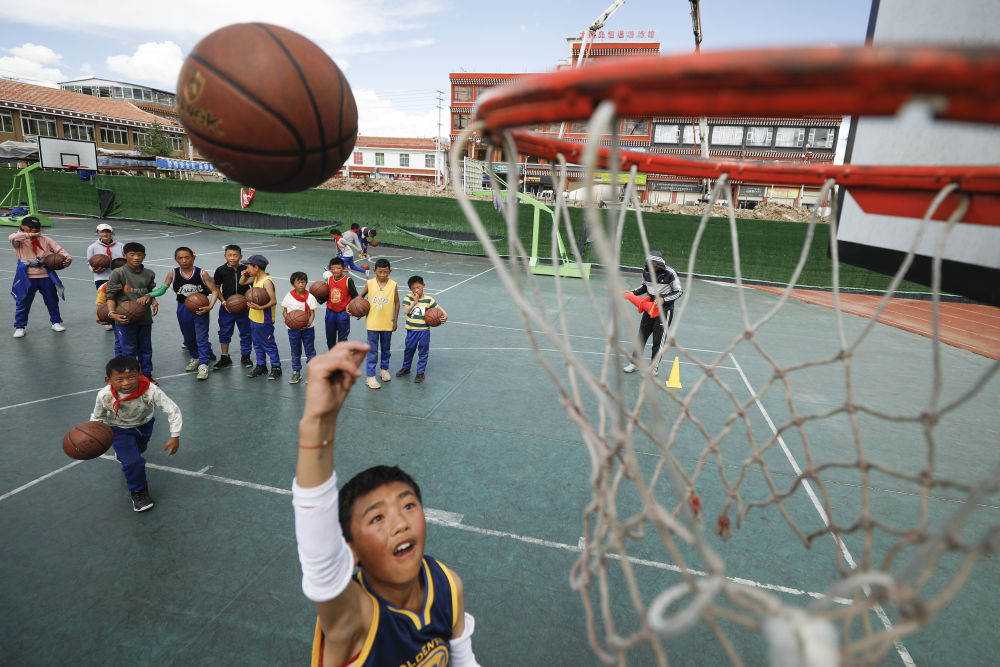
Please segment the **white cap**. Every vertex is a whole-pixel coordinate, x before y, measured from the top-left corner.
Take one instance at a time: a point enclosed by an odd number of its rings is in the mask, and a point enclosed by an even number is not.
[[[112,226],[106,223],[97,224],[96,231],[113,231],[113,230]]]

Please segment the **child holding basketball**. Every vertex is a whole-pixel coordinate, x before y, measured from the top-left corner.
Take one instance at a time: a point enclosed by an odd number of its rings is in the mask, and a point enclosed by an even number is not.
[[[278,380],[282,374],[280,359],[274,335],[274,323],[275,307],[277,303],[274,285],[270,275],[265,272],[268,262],[267,258],[256,253],[246,260],[247,269],[241,274],[239,284],[262,289],[267,293],[267,301],[261,305],[248,301],[249,315],[256,359],[256,364],[247,377],[252,378],[267,375],[269,380]],[[270,357],[272,367],[269,375],[267,368],[268,357]]]
[[[171,436],[164,447],[170,457],[177,452],[182,424],[182,416],[179,407],[155,384],[142,374],[138,360],[130,356],[116,356],[107,363],[105,381],[107,385],[98,391],[95,407],[89,421],[100,421],[110,426],[114,434],[113,447],[120,462],[135,513],[153,508],[154,504],[149,495],[143,455],[146,449],[154,427],[154,409],[158,406],[167,416]]]
[[[331,259],[323,275],[329,289],[329,294],[325,316],[325,327],[328,349],[332,349],[337,342],[347,340],[350,330],[350,316],[346,309],[348,303],[359,294],[350,275],[345,273],[344,261],[339,257]]]
[[[310,362],[306,404],[299,426],[299,452],[293,491],[297,543],[302,573],[302,591],[315,605],[317,617],[313,648],[313,665],[408,665],[429,664],[471,667],[478,665],[471,645],[475,619],[465,611],[463,582],[455,572],[425,553],[426,524],[419,486],[408,474],[396,467],[376,466],[357,474],[338,492],[334,464],[334,441],[338,415],[349,391],[360,374],[358,367],[368,346],[357,341],[345,341]]]
[[[156,287],[154,271],[144,267],[145,249],[141,243],[129,242],[124,245],[122,252],[127,264],[112,271],[107,284],[107,301],[109,309],[108,315],[115,323],[115,335],[120,344],[123,355],[136,357],[139,361],[142,372],[153,383],[151,330],[152,318],[158,313],[158,304],[150,294]],[[143,315],[133,318],[116,313],[117,304],[133,300],[144,307]]]
[[[229,354],[229,347],[235,328],[239,331],[241,359],[241,365],[246,368],[253,368],[251,359],[252,343],[251,323],[247,309],[231,314],[225,302],[235,294],[244,295],[250,289],[250,285],[241,285],[238,280],[247,267],[242,261],[242,251],[239,245],[231,244],[225,247],[224,252],[226,263],[216,268],[213,279],[217,287],[216,296],[222,304],[218,314],[218,336],[221,348],[219,360],[214,366],[215,370],[232,366],[233,362]]]
[[[47,269],[43,262],[43,258],[50,253],[57,253],[63,256],[65,268],[72,262],[72,257],[54,241],[41,233],[41,223],[36,216],[26,216],[20,220],[20,231],[10,234],[8,239],[13,247],[17,260],[11,293],[15,300],[14,327],[13,338],[20,338],[24,336],[30,310],[35,294],[40,292],[49,313],[51,329],[57,332],[64,332],[58,301],[63,292],[63,285],[55,271]]]
[[[424,313],[428,310],[436,307],[440,309],[442,314],[441,319],[442,323],[447,321],[447,314],[437,303],[434,298],[424,293],[425,284],[422,276],[416,275],[407,280],[410,291],[404,299],[402,305],[406,318],[405,326],[406,332],[403,363],[401,369],[396,373],[396,377],[402,377],[410,374],[410,369],[414,352],[418,352],[418,361],[414,383],[420,383],[424,381],[427,362],[429,356],[430,328],[424,320]]]
[[[288,384],[298,384],[301,379],[301,355],[304,346],[307,364],[316,355],[315,346],[315,332],[313,326],[316,311],[320,305],[314,296],[307,290],[308,278],[304,272],[295,272],[289,277],[293,288],[282,300],[281,305],[286,319],[290,311],[305,311],[308,315],[308,323],[306,327],[298,330],[289,327],[287,331],[290,345],[293,371]]]
[[[100,316],[100,309],[102,305],[106,304],[107,300],[107,282],[105,282],[97,288],[97,296],[95,300],[95,321],[113,330],[113,325],[103,323]],[[114,338],[114,350],[115,356],[122,356],[122,352],[121,343],[116,335]]]
[[[167,275],[163,284],[151,293],[155,298],[165,293],[168,287],[172,287],[176,296],[176,314],[185,347],[192,355],[185,369],[186,372],[197,370],[197,380],[207,380],[209,375],[209,364],[212,353],[209,337],[210,321],[210,313],[216,302],[218,291],[216,284],[207,272],[194,265],[195,254],[189,247],[180,247],[175,250],[174,258],[179,268],[170,270]],[[188,309],[185,302],[192,294],[203,294],[208,300],[207,304],[194,311]]]
[[[95,289],[106,283],[112,270],[110,261],[123,257],[123,244],[113,239],[113,227],[106,223],[99,223],[96,228],[96,234],[99,239],[87,247],[87,257],[88,263],[93,255],[104,254],[110,259],[108,266],[102,269],[91,268],[95,284]]]
[[[384,258],[379,258],[375,264],[375,278],[368,281],[360,296],[369,298],[371,307],[366,319],[367,327],[367,337],[369,348],[367,360],[367,376],[366,385],[371,389],[377,389],[381,387],[375,376],[380,365],[379,377],[386,383],[393,378],[388,371],[390,355],[391,334],[396,330],[400,304],[396,282],[390,279],[391,267],[390,262]]]

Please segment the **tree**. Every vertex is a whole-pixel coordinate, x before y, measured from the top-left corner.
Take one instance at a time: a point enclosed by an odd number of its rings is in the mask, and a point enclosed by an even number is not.
[[[145,155],[160,156],[168,156],[172,155],[175,149],[170,139],[162,129],[158,122],[154,121],[152,125],[146,133],[146,141],[141,143],[137,147],[139,152]]]

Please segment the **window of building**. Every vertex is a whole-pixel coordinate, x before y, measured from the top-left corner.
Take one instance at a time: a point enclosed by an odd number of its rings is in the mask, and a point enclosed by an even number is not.
[[[682,144],[700,145],[701,141],[701,134],[699,129],[693,125],[685,125],[683,128],[683,133]]]
[[[621,132],[623,136],[648,136],[649,132],[649,120],[644,120],[626,119],[622,121],[622,127]]]
[[[54,137],[58,137],[56,121],[53,117],[22,112],[21,117],[22,131],[24,135],[30,135]]]
[[[375,166],[385,166],[385,154],[381,152],[375,152]]]
[[[469,85],[454,85],[452,88],[452,98],[453,102],[471,102],[473,99],[473,87]]]
[[[813,128],[809,129],[808,142],[811,148],[833,148],[835,135],[835,128]]]
[[[363,165],[363,151],[354,151],[353,158],[353,163],[356,165]]]
[[[109,144],[128,145],[128,131],[123,127],[110,125],[101,127],[101,142]]]
[[[90,141],[94,141],[94,128],[92,123],[86,123],[78,121],[69,121],[63,120],[63,136],[67,139]]]
[[[435,156],[432,154],[425,154],[425,167],[430,169],[435,168],[436,164],[435,160]]]
[[[410,167],[410,157],[408,153],[403,153],[399,155],[399,167]]]
[[[575,121],[570,123],[567,132],[575,134],[586,134],[588,131],[588,121]]]
[[[746,146],[765,147],[771,145],[773,130],[771,127],[755,126],[747,127]]]
[[[476,98],[477,100],[488,90],[493,86],[476,86],[475,89]]]
[[[711,136],[711,145],[735,145],[740,146],[743,142],[743,126],[733,126],[724,125],[712,127]]]
[[[140,146],[148,142],[148,134],[145,132],[133,130],[132,134],[133,140],[133,144],[136,146]]]
[[[453,130],[461,130],[466,128],[470,124],[471,114],[453,114]]]
[[[181,136],[169,136],[170,142],[174,151],[184,151],[184,138]]]
[[[778,127],[775,137],[775,146],[780,147],[802,147],[804,142],[805,132],[805,128],[800,128]]]
[[[0,111],[0,132],[9,133],[14,133],[14,125],[12,113],[7,111]]]
[[[676,124],[668,124],[656,123],[653,128],[653,143],[658,144],[676,144],[680,136],[680,126]]]

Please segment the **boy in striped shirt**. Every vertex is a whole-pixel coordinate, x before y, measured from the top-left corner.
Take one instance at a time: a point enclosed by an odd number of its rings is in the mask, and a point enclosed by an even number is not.
[[[425,284],[422,277],[416,275],[407,280],[410,291],[404,299],[402,305],[406,318],[405,328],[406,332],[404,347],[404,356],[402,368],[397,372],[396,377],[402,377],[411,373],[410,368],[415,351],[418,355],[418,361],[414,383],[420,383],[424,381],[427,362],[429,355],[430,329],[424,319],[424,314],[427,310],[437,307],[442,311],[441,323],[447,322],[447,314],[437,303],[434,298],[424,293]]]

